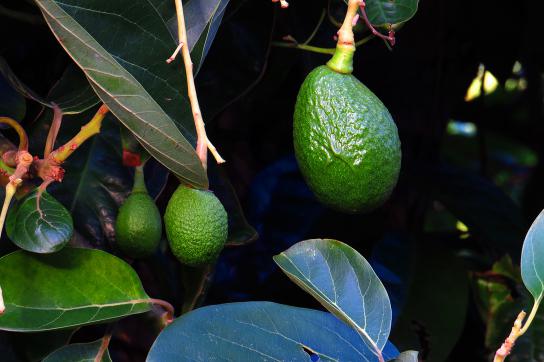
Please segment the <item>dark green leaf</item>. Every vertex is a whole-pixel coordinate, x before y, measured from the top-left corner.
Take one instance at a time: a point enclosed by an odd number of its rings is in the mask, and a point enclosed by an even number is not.
[[[33,100],[47,107],[51,107],[51,104],[44,98],[40,96],[33,91],[29,88],[21,81],[18,78],[14,73],[4,58],[0,57],[0,72],[9,83],[12,87],[25,97]]]
[[[25,250],[37,253],[53,253],[63,248],[68,242],[72,236],[73,232],[73,223],[72,216],[65,207],[47,192],[43,192],[38,199],[38,190],[37,188],[11,207],[6,220],[6,231],[8,236],[16,245]]]
[[[117,319],[129,315],[148,311],[150,307],[147,296],[136,273],[121,259],[100,250],[72,248],[67,247],[57,253],[44,255],[18,251],[0,258],[0,285],[3,291],[5,311],[0,317],[0,329],[5,330],[27,332],[42,331],[67,328],[83,325],[100,323]]]
[[[0,71],[0,117],[9,117],[19,121],[23,119],[26,113],[26,102],[23,96],[13,89],[11,85]]]
[[[97,362],[96,358],[101,348],[103,339],[101,339],[96,341],[88,343],[80,343],[70,344],[59,349],[47,356],[42,362]],[[108,350],[106,349],[100,361],[103,362],[111,362],[111,359]]]
[[[449,250],[435,240],[425,241],[418,245],[417,256],[414,261],[414,275],[408,295],[408,299],[396,323],[390,338],[400,350],[419,348],[422,335],[428,336],[428,345],[423,347],[429,350],[429,354],[423,358],[429,361],[445,361],[461,336],[465,322],[468,302],[468,283],[466,270],[460,260]]]
[[[310,361],[310,355],[318,356],[320,361],[376,361],[377,359],[354,330],[330,314],[325,312],[282,305],[268,302],[246,302],[204,307],[182,316],[176,320],[161,333],[150,350],[147,358],[148,362],[229,360],[230,361]]]
[[[388,24],[395,24],[405,22],[411,19],[415,14],[417,12],[419,0],[366,0],[366,9],[367,15],[371,23],[375,26],[380,26]],[[347,3],[348,3],[348,0],[343,0]]]
[[[59,330],[43,332],[33,333],[3,332],[4,333],[9,333],[12,343],[21,356],[24,356],[25,360],[30,361],[40,361],[52,352],[65,345],[69,342],[75,330],[71,329]]]
[[[226,171],[225,166],[219,166],[212,163],[208,169],[211,186],[211,188],[219,199],[227,211],[229,228],[228,238],[225,246],[241,246],[255,241],[258,237],[257,231],[248,223],[233,186],[230,181]]]
[[[68,66],[60,79],[53,87],[47,97],[43,97],[37,94],[20,81],[3,58],[0,57],[0,73],[5,77],[9,84],[23,96],[33,100],[47,107],[51,108],[53,103],[57,104],[62,110],[64,114],[75,114],[83,112],[95,105],[99,102],[98,98],[91,87],[84,74],[73,65]]]
[[[99,100],[89,83],[83,72],[73,64],[70,64],[66,69],[57,83],[53,86],[48,95],[47,99],[51,102],[56,103],[62,110],[63,114],[76,114],[81,113],[91,108],[99,103]]]
[[[435,188],[435,197],[439,201],[461,221],[468,226],[470,233],[481,237],[490,248],[501,250],[501,254],[508,253],[514,257],[519,254],[519,241],[523,236],[525,224],[520,208],[507,195],[491,182],[479,176],[464,171],[458,168],[443,166],[437,170],[433,170],[432,185],[424,181],[420,184]]]
[[[185,91],[186,87],[180,61],[170,65],[165,62],[176,47],[176,42],[171,36],[163,20],[151,2],[144,0],[134,0],[127,8],[126,3],[103,0],[85,1],[71,0],[63,2],[38,0],[37,3],[50,27],[65,49],[83,70],[100,98],[126,127],[132,131],[147,151],[185,182],[199,188],[207,188],[206,173],[190,142],[195,143],[195,134],[192,114]],[[112,36],[111,29],[116,29],[117,36]]]
[[[534,298],[536,304],[539,304],[543,297],[544,291],[544,211],[542,211],[535,220],[528,231],[524,241],[521,260],[521,273],[524,284]]]
[[[183,314],[188,312],[199,306],[203,301],[205,297],[213,279],[214,269],[214,265],[206,265],[201,267],[189,267],[183,266],[182,273],[184,296],[183,304],[181,313]]]
[[[275,256],[274,260],[289,277],[294,282],[317,299],[328,310],[356,330],[370,348],[382,350],[386,343],[390,332],[392,313],[388,295],[383,285],[368,262],[355,250],[346,244],[335,240],[323,239],[315,239],[300,242],[280,254]]]

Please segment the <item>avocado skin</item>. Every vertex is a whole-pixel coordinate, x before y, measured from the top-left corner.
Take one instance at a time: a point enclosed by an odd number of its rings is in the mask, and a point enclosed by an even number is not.
[[[152,255],[158,247],[161,238],[162,230],[162,223],[160,213],[153,199],[147,193],[139,192],[130,195],[121,206],[118,213],[116,223],[116,243],[119,249],[125,254],[133,258],[143,258]]]
[[[167,238],[172,252],[181,263],[192,267],[201,266],[215,261],[224,247],[228,236],[228,216],[223,206],[217,197],[210,191],[192,189],[181,184],[173,194],[169,201],[164,215],[164,219]]]
[[[300,169],[307,183],[320,202],[336,210],[348,213],[358,213],[370,211],[383,204],[390,195],[397,182],[401,164],[401,147],[397,128],[389,112],[382,102],[368,88],[352,75],[338,73],[326,66],[320,66],[312,71],[303,82],[297,98],[294,116],[293,134],[295,153]]]

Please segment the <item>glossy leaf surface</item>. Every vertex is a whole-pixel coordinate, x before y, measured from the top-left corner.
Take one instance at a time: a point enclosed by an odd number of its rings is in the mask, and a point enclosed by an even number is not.
[[[148,311],[150,307],[147,296],[136,273],[122,260],[108,253],[99,250],[72,248],[65,248],[58,253],[44,255],[18,251],[0,258],[0,279],[6,310],[0,317],[0,329],[25,332],[44,331],[105,322],[129,315]]]
[[[356,251],[346,244],[335,240],[325,239],[316,239],[300,242],[273,258],[291,280],[313,296],[328,310],[356,330],[364,341],[372,348],[383,349],[390,333],[392,313],[388,295],[383,285],[368,262]]]

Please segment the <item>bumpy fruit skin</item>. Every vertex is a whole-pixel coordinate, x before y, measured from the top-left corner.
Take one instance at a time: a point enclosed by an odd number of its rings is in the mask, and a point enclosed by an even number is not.
[[[382,204],[390,195],[397,182],[401,163],[401,149],[397,128],[388,110],[378,98],[364,85],[352,75],[338,73],[326,66],[320,66],[312,71],[305,80],[298,94],[294,116],[294,144],[296,157],[305,180],[318,199],[323,203],[334,209],[349,213],[356,213],[368,211]]]
[[[117,217],[115,231],[116,229],[116,242],[119,249],[125,254],[133,258],[143,258],[152,255],[157,248],[161,238],[162,228],[161,215],[153,199],[146,193],[139,192],[137,193],[132,193],[125,201],[120,208]]]
[[[191,266],[198,266],[212,262],[216,259],[223,248],[228,236],[228,221],[227,214],[222,204],[212,192],[193,189],[180,185],[169,200],[164,217],[166,232],[173,254],[184,264]]]

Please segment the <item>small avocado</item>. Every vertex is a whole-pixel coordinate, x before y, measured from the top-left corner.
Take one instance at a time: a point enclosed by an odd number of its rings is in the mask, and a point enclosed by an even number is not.
[[[198,266],[213,262],[218,256],[225,244],[228,234],[228,223],[227,214],[222,204],[212,192],[194,189],[181,185],[176,190],[169,201],[164,216],[166,233],[172,252],[181,263],[191,266]]]

